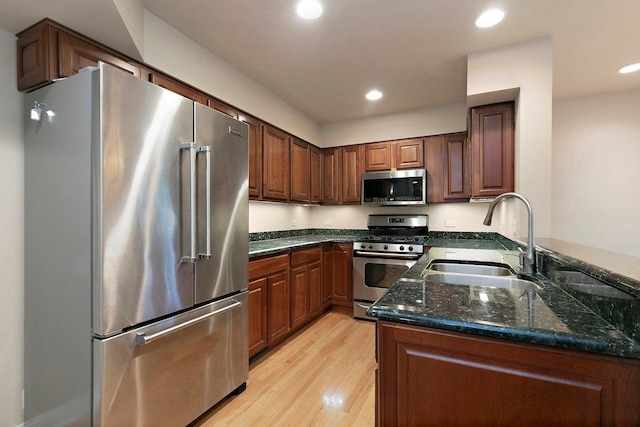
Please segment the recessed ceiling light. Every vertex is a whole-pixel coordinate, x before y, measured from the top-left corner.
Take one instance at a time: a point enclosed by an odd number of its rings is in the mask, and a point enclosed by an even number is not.
[[[323,11],[323,8],[320,2],[316,0],[304,0],[298,3],[297,10],[298,15],[304,19],[310,20],[315,19],[322,15]]]
[[[375,100],[379,100],[383,96],[381,92],[378,90],[374,90],[376,89],[370,91],[366,94],[366,98],[371,101]]]
[[[499,23],[503,19],[505,14],[502,10],[496,9],[492,9],[481,14],[477,19],[475,23],[476,27],[485,28],[493,26]]]
[[[640,71],[640,63],[633,63],[635,64],[630,64],[623,67],[618,70],[619,73],[623,74],[632,73],[638,71]]]

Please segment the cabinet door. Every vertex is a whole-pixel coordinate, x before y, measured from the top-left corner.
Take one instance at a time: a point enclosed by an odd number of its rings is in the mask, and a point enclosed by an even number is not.
[[[365,171],[380,171],[391,170],[392,166],[392,157],[393,153],[392,148],[393,143],[389,142],[382,142],[378,143],[373,143],[365,144]]]
[[[424,144],[422,139],[411,139],[409,140],[395,141],[395,154],[394,159],[395,161],[393,167],[399,169],[416,168],[420,168],[424,167],[424,149],[423,151]]]
[[[205,95],[198,91],[175,80],[158,73],[151,73],[150,78],[150,82],[164,88],[179,94],[195,102],[205,105],[207,105],[207,99]]]
[[[322,268],[323,272],[322,277],[322,300],[323,308],[327,307],[331,304],[332,298],[332,290],[334,277],[333,272],[334,258],[332,244],[323,244],[322,261]]]
[[[341,185],[341,197],[340,199],[342,204],[361,204],[361,199],[360,195],[361,187],[361,178],[363,167],[364,148],[363,145],[340,147],[342,162]]]
[[[472,197],[492,197],[514,190],[514,102],[503,103],[471,108],[472,181]]]
[[[340,168],[340,150],[337,148],[328,148],[326,149],[322,149],[322,187],[321,189],[322,193],[321,204],[339,204]]]
[[[427,203],[439,203],[444,202],[444,160],[445,156],[444,149],[444,138],[441,134],[436,136],[426,137],[424,141],[425,147],[425,164],[427,172]]]
[[[308,296],[308,285],[309,279],[307,265],[302,266],[291,269],[290,282],[291,293],[290,306],[291,328],[294,329],[302,325],[307,321],[309,312],[307,304]]]
[[[77,73],[82,68],[89,66],[97,66],[99,61],[104,62],[130,73],[137,77],[141,77],[141,68],[122,59],[102,49],[97,45],[83,40],[62,32],[58,32],[59,68],[60,77],[68,77]]]
[[[216,100],[210,98],[206,101],[208,106],[233,118],[238,119],[239,114],[236,110],[225,104]]]
[[[49,25],[46,20],[19,33],[16,45],[17,51],[17,85],[19,91],[26,91],[32,89],[59,77],[57,68],[55,65],[57,61],[57,30]]]
[[[290,317],[289,313],[290,307],[289,280],[288,271],[284,271],[279,273],[271,275],[267,277],[268,289],[268,342],[270,346],[276,344],[285,338],[290,329]]]
[[[334,245],[333,273],[332,302],[337,305],[352,306],[352,248],[351,244],[342,243]]]
[[[249,199],[260,199],[262,196],[262,137],[263,133],[262,124],[258,119],[244,115],[240,115],[238,119],[247,124],[249,128]]]
[[[627,392],[640,386],[640,363],[615,358],[527,344],[384,322],[379,322],[377,332],[377,350],[379,365],[377,383],[380,394],[377,402],[379,426],[422,425],[428,418],[430,425],[463,425],[486,426],[509,425],[534,426],[590,426],[637,425],[640,418],[640,405],[636,394]]]
[[[289,200],[290,184],[290,137],[285,133],[269,126],[265,125],[263,129],[263,198],[285,201]]]
[[[248,287],[249,294],[248,298],[249,312],[248,316],[249,320],[248,332],[249,342],[249,358],[267,347],[268,343],[267,328],[267,299],[268,289],[267,278],[260,278],[249,282]]]
[[[322,263],[320,262],[310,263],[307,267],[308,283],[308,306],[309,316],[312,318],[318,315],[322,312],[323,304],[323,298]]]
[[[321,199],[321,184],[322,180],[321,176],[321,153],[320,149],[312,146],[311,148],[310,177],[310,202],[315,204],[320,203]]]
[[[453,200],[460,201],[467,201],[470,196],[468,174],[469,167],[467,159],[467,142],[466,133],[461,133],[457,134],[447,135],[444,138],[444,199],[447,201]]]
[[[291,142],[291,193],[290,200],[302,202],[310,202],[310,174],[311,170],[310,165],[310,146],[306,142],[302,141],[297,138],[293,138]]]

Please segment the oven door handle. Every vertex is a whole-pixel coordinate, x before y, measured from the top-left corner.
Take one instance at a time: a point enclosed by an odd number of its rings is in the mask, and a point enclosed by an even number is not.
[[[396,253],[374,252],[370,252],[354,251],[353,257],[379,258],[394,259],[417,259],[422,255],[415,253]]]

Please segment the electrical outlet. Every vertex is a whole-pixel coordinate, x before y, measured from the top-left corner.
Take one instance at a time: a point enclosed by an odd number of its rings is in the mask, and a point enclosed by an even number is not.
[[[455,228],[457,225],[457,221],[453,219],[449,219],[445,220],[445,227],[448,228]]]
[[[297,220],[296,219],[292,219],[291,222],[291,226],[295,226],[294,227],[298,225],[297,222]]]
[[[324,221],[324,225],[327,226],[331,226],[332,224],[332,220],[330,219],[325,219]]]

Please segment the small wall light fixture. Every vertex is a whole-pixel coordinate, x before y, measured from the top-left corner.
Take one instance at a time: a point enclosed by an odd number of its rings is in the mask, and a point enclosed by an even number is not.
[[[53,110],[46,108],[47,104],[36,101],[34,106],[30,111],[30,119],[34,121],[41,121],[43,110],[50,121],[55,116],[55,112]]]

